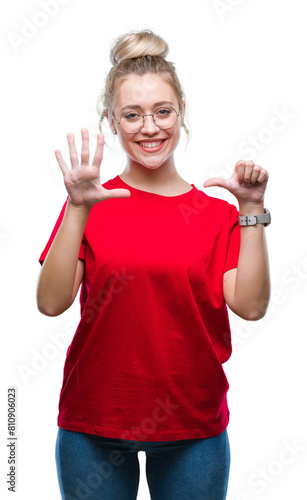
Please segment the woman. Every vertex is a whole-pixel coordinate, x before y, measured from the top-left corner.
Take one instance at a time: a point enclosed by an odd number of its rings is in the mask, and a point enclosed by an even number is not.
[[[111,54],[113,66],[107,78],[100,124],[105,117],[128,157],[124,172],[101,185],[99,173],[103,154],[103,134],[98,134],[96,151],[91,167],[89,163],[89,135],[86,129],[82,130],[81,166],[79,165],[73,134],[67,134],[72,169],[66,167],[59,149],[54,152],[63,174],[68,195],[51,236],[39,260],[43,265],[38,283],[37,300],[39,311],[49,316],[60,315],[72,305],[80,286],[81,319],[67,353],[59,405],[56,463],[61,494],[63,499],[136,499],[140,474],[137,451],[146,451],[146,473],[151,499],[158,500],[210,499],[221,500],[226,498],[230,464],[230,452],[227,431],[229,416],[226,394],[229,387],[222,365],[231,355],[231,338],[226,304],[239,316],[248,320],[256,320],[264,316],[269,300],[269,275],[264,226],[268,221],[263,202],[268,172],[251,161],[239,161],[230,180],[211,179],[204,182],[205,187],[216,185],[226,188],[238,199],[239,209],[225,201],[209,196],[184,180],[176,170],[174,156],[184,122],[184,95],[172,63],[165,60],[169,47],[158,35],[146,30],[124,35],[115,41]]]

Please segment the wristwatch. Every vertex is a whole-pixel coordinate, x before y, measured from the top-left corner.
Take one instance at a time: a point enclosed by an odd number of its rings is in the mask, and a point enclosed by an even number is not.
[[[265,227],[269,225],[271,222],[271,217],[270,213],[268,209],[264,208],[265,213],[264,214],[256,215],[249,215],[243,216],[239,215],[238,217],[239,225],[242,226],[247,226],[259,224],[264,224]]]

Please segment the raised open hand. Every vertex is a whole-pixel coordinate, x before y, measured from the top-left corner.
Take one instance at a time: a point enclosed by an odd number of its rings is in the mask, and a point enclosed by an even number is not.
[[[92,165],[89,167],[89,135],[87,129],[81,129],[82,138],[81,165],[78,164],[78,158],[74,140],[74,135],[71,133],[67,135],[72,169],[69,170],[64,161],[60,150],[55,150],[55,155],[64,177],[64,183],[69,195],[70,202],[76,206],[84,206],[91,208],[97,203],[110,198],[119,198],[128,197],[132,194],[126,189],[117,189],[107,190],[101,185],[100,176],[100,167],[103,156],[104,139],[103,134],[97,134],[97,146]]]

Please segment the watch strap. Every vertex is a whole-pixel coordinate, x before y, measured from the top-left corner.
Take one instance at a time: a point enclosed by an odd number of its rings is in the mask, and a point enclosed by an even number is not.
[[[239,224],[240,226],[244,226],[255,225],[260,223],[265,225],[263,226],[268,226],[271,222],[271,218],[270,213],[268,209],[264,208],[265,212],[264,214],[254,215],[248,215],[244,216],[240,215],[238,217]]]

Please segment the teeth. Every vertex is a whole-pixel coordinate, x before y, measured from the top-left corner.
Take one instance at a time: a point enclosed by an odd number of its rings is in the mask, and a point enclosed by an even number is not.
[[[139,143],[142,147],[151,148],[157,147],[162,144],[163,140],[156,142],[139,142]]]

